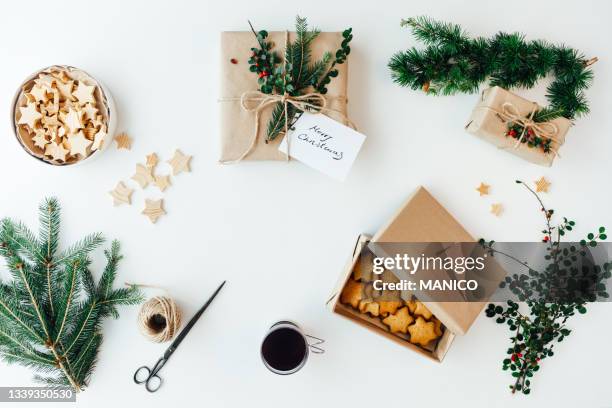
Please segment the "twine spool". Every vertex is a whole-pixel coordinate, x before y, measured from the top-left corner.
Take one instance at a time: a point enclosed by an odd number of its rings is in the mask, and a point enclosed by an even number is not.
[[[182,315],[178,306],[171,298],[164,296],[157,296],[150,299],[142,305],[138,318],[139,328],[142,334],[150,340],[159,343],[171,340],[179,330],[181,326]]]

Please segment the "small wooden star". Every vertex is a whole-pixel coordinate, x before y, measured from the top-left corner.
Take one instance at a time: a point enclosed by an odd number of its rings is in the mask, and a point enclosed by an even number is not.
[[[501,203],[494,203],[496,204],[492,204],[491,207],[490,212],[496,216],[499,217],[503,211],[503,207]]]
[[[58,90],[59,90],[60,95],[66,100],[70,101],[74,101],[76,99],[75,98],[72,93],[74,81],[70,80],[65,82],[61,81],[56,81],[56,85]]]
[[[157,157],[156,153],[152,153],[146,156],[146,166],[149,168],[153,168],[157,165],[158,161],[158,157]]]
[[[32,129],[34,129],[36,122],[42,118],[42,114],[37,110],[35,103],[28,103],[26,107],[21,107],[19,108],[21,115],[20,120],[19,118],[18,124],[26,124]]]
[[[173,158],[167,162],[172,166],[173,172],[174,177],[184,171],[190,172],[189,162],[193,156],[184,155],[181,151],[177,149],[174,154]]]
[[[481,182],[479,187],[475,189],[480,193],[480,196],[488,195],[490,186],[486,184]]]
[[[87,103],[83,108],[83,110],[87,119],[94,121],[96,118],[98,110],[93,104],[89,103]]]
[[[550,188],[551,183],[549,182],[542,176],[540,179],[535,181],[536,189],[537,192],[548,192],[549,186]]]
[[[137,182],[143,189],[147,187],[149,183],[155,182],[152,173],[152,169],[147,167],[139,163],[136,166],[136,172],[131,178]]]
[[[155,200],[145,199],[145,207],[141,213],[145,215],[149,218],[152,223],[155,223],[161,215],[166,214],[165,210],[163,208],[163,199]]]
[[[36,131],[35,129],[36,135],[31,139],[34,143],[34,145],[42,149],[45,149],[45,147],[49,142],[49,141],[46,136],[45,131],[41,129],[37,129]]]
[[[114,137],[114,141],[116,142],[118,150],[119,149],[123,149],[130,150],[131,148],[131,138],[124,132],[122,132]]]
[[[159,190],[163,192],[164,191],[171,185],[170,181],[170,177],[167,175],[156,175],[155,178],[155,184],[159,189]]]
[[[131,195],[133,192],[133,190],[127,187],[123,182],[119,182],[116,186],[114,190],[113,190],[108,193],[112,196],[114,207],[122,204],[131,204]]]
[[[96,86],[91,86],[87,85],[80,80],[76,90],[71,94],[78,99],[79,103],[83,105],[88,102],[95,103],[95,100],[93,94]]]

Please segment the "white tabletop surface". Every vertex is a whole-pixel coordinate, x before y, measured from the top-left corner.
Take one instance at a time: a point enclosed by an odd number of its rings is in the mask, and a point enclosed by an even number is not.
[[[161,373],[166,383],[154,396],[131,382],[136,366],[153,364],[167,346],[150,343],[137,332],[135,307],[121,309],[121,319],[104,323],[105,339],[90,387],[78,397],[78,407],[141,406],[152,407],[203,406],[209,407],[286,406],[298,407],[467,406],[612,406],[610,337],[610,304],[592,305],[588,314],[571,320],[572,333],[534,379],[532,396],[510,395],[511,376],[500,369],[510,334],[482,314],[466,336],[457,338],[442,365],[434,363],[327,311],[324,305],[360,232],[374,232],[418,185],[424,185],[474,235],[502,241],[540,240],[541,215],[533,198],[513,182],[518,178],[531,182],[544,175],[553,183],[544,200],[560,214],[577,220],[576,239],[602,224],[612,228],[609,156],[612,148],[609,64],[612,54],[611,6],[606,2],[513,1],[507,4],[485,1],[388,2],[276,1],[59,1],[4,1],[0,6],[0,110],[4,132],[0,140],[0,215],[22,219],[36,229],[38,203],[44,196],[57,195],[63,207],[63,246],[93,230],[121,240],[125,256],[117,282],[134,281],[166,287],[189,317],[223,278],[229,280],[226,287]],[[249,163],[223,167],[218,164],[219,31],[248,29],[247,18],[259,29],[290,30],[297,12],[325,31],[353,27],[349,93],[351,118],[368,138],[348,179],[340,184],[298,163]],[[542,38],[573,46],[589,57],[598,56],[593,87],[587,92],[593,110],[588,118],[577,121],[553,169],[543,168],[523,162],[465,133],[463,127],[476,100],[475,95],[434,98],[393,85],[386,64],[392,53],[416,44],[407,30],[399,27],[400,18],[423,14],[463,24],[472,34],[491,35],[500,30],[524,32],[529,39]],[[12,95],[23,79],[38,68],[53,64],[69,64],[88,70],[112,91],[120,114],[119,130],[127,130],[134,140],[132,151],[110,149],[92,163],[72,168],[52,168],[25,156],[13,138],[8,120]],[[176,147],[193,156],[192,173],[177,176],[164,196],[168,214],[153,225],[140,213],[145,197],[160,196],[154,188],[134,193],[132,206],[113,207],[108,192],[120,180],[130,178],[136,164],[152,151],[167,160]],[[308,333],[327,339],[324,356],[312,356],[306,367],[295,376],[281,377],[268,372],[259,359],[259,344],[268,325],[283,317],[300,322]],[[28,369],[1,364],[0,386],[33,386]],[[492,186],[491,195],[481,199],[473,189],[482,181]],[[498,219],[487,212],[492,202],[502,202],[506,211]],[[523,94],[543,102],[541,89]]]

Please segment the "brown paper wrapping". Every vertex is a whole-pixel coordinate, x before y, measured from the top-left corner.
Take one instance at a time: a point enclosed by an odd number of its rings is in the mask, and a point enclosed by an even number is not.
[[[255,112],[248,112],[242,109],[240,102],[241,95],[246,91],[258,91],[257,75],[249,71],[248,60],[251,55],[251,47],[259,47],[252,32],[221,32],[221,94],[220,98],[221,140],[221,162],[236,160],[248,149],[254,136],[255,120]],[[325,113],[335,120],[345,123],[346,116],[348,60],[344,63],[336,66],[339,73],[328,86],[327,101],[326,107],[340,113]],[[260,125],[256,146],[243,160],[257,161],[268,160],[286,160],[286,155],[278,150],[278,146],[282,140],[282,135],[269,143],[265,143],[267,123],[270,119],[273,106],[260,113]],[[324,53],[328,51],[333,54],[343,40],[341,32],[323,32],[311,43],[312,61],[321,59]],[[283,57],[286,32],[270,32],[268,39],[274,42],[276,51]],[[295,37],[295,33],[289,33],[291,42]],[[233,58],[237,63],[231,63]]]
[[[385,226],[376,233],[371,241],[378,242],[418,243],[433,242],[474,242],[475,240],[451,214],[423,187],[419,187]],[[423,302],[430,310],[437,317],[453,332],[457,334],[465,334],[478,316],[485,305],[485,302]]]
[[[506,136],[508,125],[494,111],[502,111],[504,103],[508,102],[515,106],[521,116],[528,117],[533,109],[534,103],[516,95],[500,87],[493,87],[483,91],[479,101],[474,109],[466,127],[468,132],[504,150],[535,164],[550,167],[555,159],[555,152],[544,153],[540,148],[530,147],[524,142],[516,146],[516,139]],[[558,131],[555,138],[559,143],[552,142],[553,147],[557,152],[565,141],[566,134],[571,124],[570,120],[560,117],[549,122],[556,126]]]

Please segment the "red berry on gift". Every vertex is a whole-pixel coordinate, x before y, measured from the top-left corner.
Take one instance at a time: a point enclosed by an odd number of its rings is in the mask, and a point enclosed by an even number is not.
[[[513,129],[509,129],[511,130],[507,133],[511,136],[514,137],[516,135],[516,131]]]
[[[523,357],[522,353],[518,353],[518,357]]]
[[[533,135],[534,133],[532,128],[528,128],[527,132],[529,135]]]
[[[542,360],[538,357],[536,359],[536,361],[540,362],[538,361]]]
[[[258,76],[260,77],[258,78],[263,78],[265,76],[264,73],[265,72],[260,72]]]
[[[511,357],[511,359],[513,362],[516,361],[516,356],[514,353]]]

